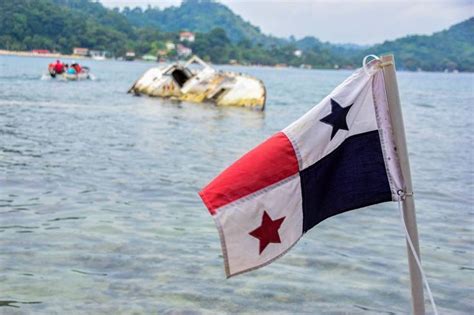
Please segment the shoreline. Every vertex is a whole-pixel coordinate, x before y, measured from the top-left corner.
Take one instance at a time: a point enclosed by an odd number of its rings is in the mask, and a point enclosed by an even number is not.
[[[36,53],[29,51],[21,51],[1,50],[0,48],[0,56],[10,56],[31,57],[52,58],[64,58],[85,59],[92,59],[83,56],[77,55],[70,55],[58,53]]]
[[[54,58],[58,59],[63,58],[73,59],[90,60],[95,60],[94,58],[86,56],[75,55],[71,54],[51,53],[37,53],[30,51],[16,51],[0,49],[0,56],[8,56],[29,57],[50,58]],[[247,64],[212,64],[210,65],[217,66],[228,66],[251,67],[265,68],[282,69],[301,69],[298,67],[287,66],[277,65],[269,65]],[[403,69],[396,70],[400,72],[415,73],[448,73],[455,74],[460,73],[469,74],[473,74],[474,72],[464,71],[431,71],[427,70],[415,71]],[[304,70],[345,70],[350,71],[354,69],[348,68],[349,69],[342,68],[338,69],[326,68],[315,68],[307,69],[301,68]],[[163,62],[159,62],[147,61],[138,58],[132,61],[126,61],[129,62],[134,62],[155,63],[160,64]],[[118,59],[108,58],[104,60],[108,61],[112,60],[116,61]],[[185,60],[180,60],[180,62],[185,62]],[[164,63],[170,63],[170,61]]]

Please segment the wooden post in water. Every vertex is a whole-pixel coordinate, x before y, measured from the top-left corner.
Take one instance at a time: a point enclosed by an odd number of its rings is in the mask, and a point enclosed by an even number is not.
[[[383,71],[387,98],[397,151],[400,160],[401,170],[404,180],[405,185],[404,190],[406,194],[405,199],[402,201],[405,224],[417,255],[420,259],[419,243],[416,220],[414,200],[412,182],[405,135],[404,126],[398,90],[398,87],[395,70],[395,64],[393,55],[385,55],[380,58],[383,64]],[[411,284],[412,304],[412,310],[414,315],[424,315],[425,311],[422,276],[409,245],[407,241],[408,260]]]

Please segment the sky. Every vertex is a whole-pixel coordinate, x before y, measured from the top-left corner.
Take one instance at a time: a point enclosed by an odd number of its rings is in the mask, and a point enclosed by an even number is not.
[[[294,35],[297,39],[307,36],[314,36],[323,41],[328,41],[334,43],[352,43],[364,45],[379,43],[412,34],[430,34],[445,29],[474,15],[474,0],[307,0],[219,0],[244,19],[259,27],[263,33],[281,37],[287,37]],[[179,0],[99,0],[108,7],[140,6],[145,7],[149,5],[164,8],[172,5],[177,6],[182,2]]]

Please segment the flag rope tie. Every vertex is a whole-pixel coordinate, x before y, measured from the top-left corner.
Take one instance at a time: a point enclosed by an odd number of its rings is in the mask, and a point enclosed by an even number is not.
[[[379,63],[379,67],[383,68],[383,67],[391,65],[393,65],[393,62],[391,61],[386,61],[388,62],[383,62]]]
[[[438,311],[431,291],[428,281],[421,264],[420,260],[412,242],[411,237],[408,232],[405,222],[404,216],[401,203],[405,198],[409,196],[413,196],[413,193],[406,193],[402,190],[400,190],[396,193],[401,197],[398,200],[398,207],[400,215],[401,223],[407,241],[409,245],[411,251],[414,257],[421,274],[424,283],[435,315],[438,315]]]
[[[365,73],[369,76],[370,76],[374,73],[369,71],[368,64],[367,60],[371,57],[374,59],[370,61],[377,60],[379,64],[383,62],[380,61],[380,58],[378,56],[371,54],[369,55],[368,55],[363,58],[362,65]]]
[[[370,76],[374,73],[372,70],[372,73],[367,65],[375,60],[377,60],[377,64],[376,67],[378,68],[382,68],[388,66],[393,65],[393,63],[392,61],[388,61],[382,62],[380,58],[376,55],[371,54],[366,56],[365,56],[362,62],[362,65],[365,73],[369,76]],[[368,62],[369,61],[366,61],[371,57],[374,59]]]

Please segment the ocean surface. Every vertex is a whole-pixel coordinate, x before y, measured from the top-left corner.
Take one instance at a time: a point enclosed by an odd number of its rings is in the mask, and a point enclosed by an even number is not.
[[[408,314],[411,309],[406,249],[396,203],[387,203],[346,213],[325,221],[306,234],[290,252],[269,266],[226,280],[218,233],[212,219],[196,193],[224,168],[247,151],[306,112],[349,75],[350,71],[333,71],[244,67],[221,67],[251,74],[265,81],[268,95],[265,113],[236,108],[217,108],[211,105],[179,103],[129,95],[125,92],[143,72],[154,65],[150,63],[106,61],[85,61],[97,78],[93,81],[67,82],[42,79],[50,59],[2,56],[0,60],[0,314],[213,314],[236,313],[271,314]],[[421,73],[399,72],[398,77],[413,175],[423,264],[441,314],[474,314],[474,206],[473,128],[474,78],[473,74]],[[427,299],[427,312],[432,313]]]

